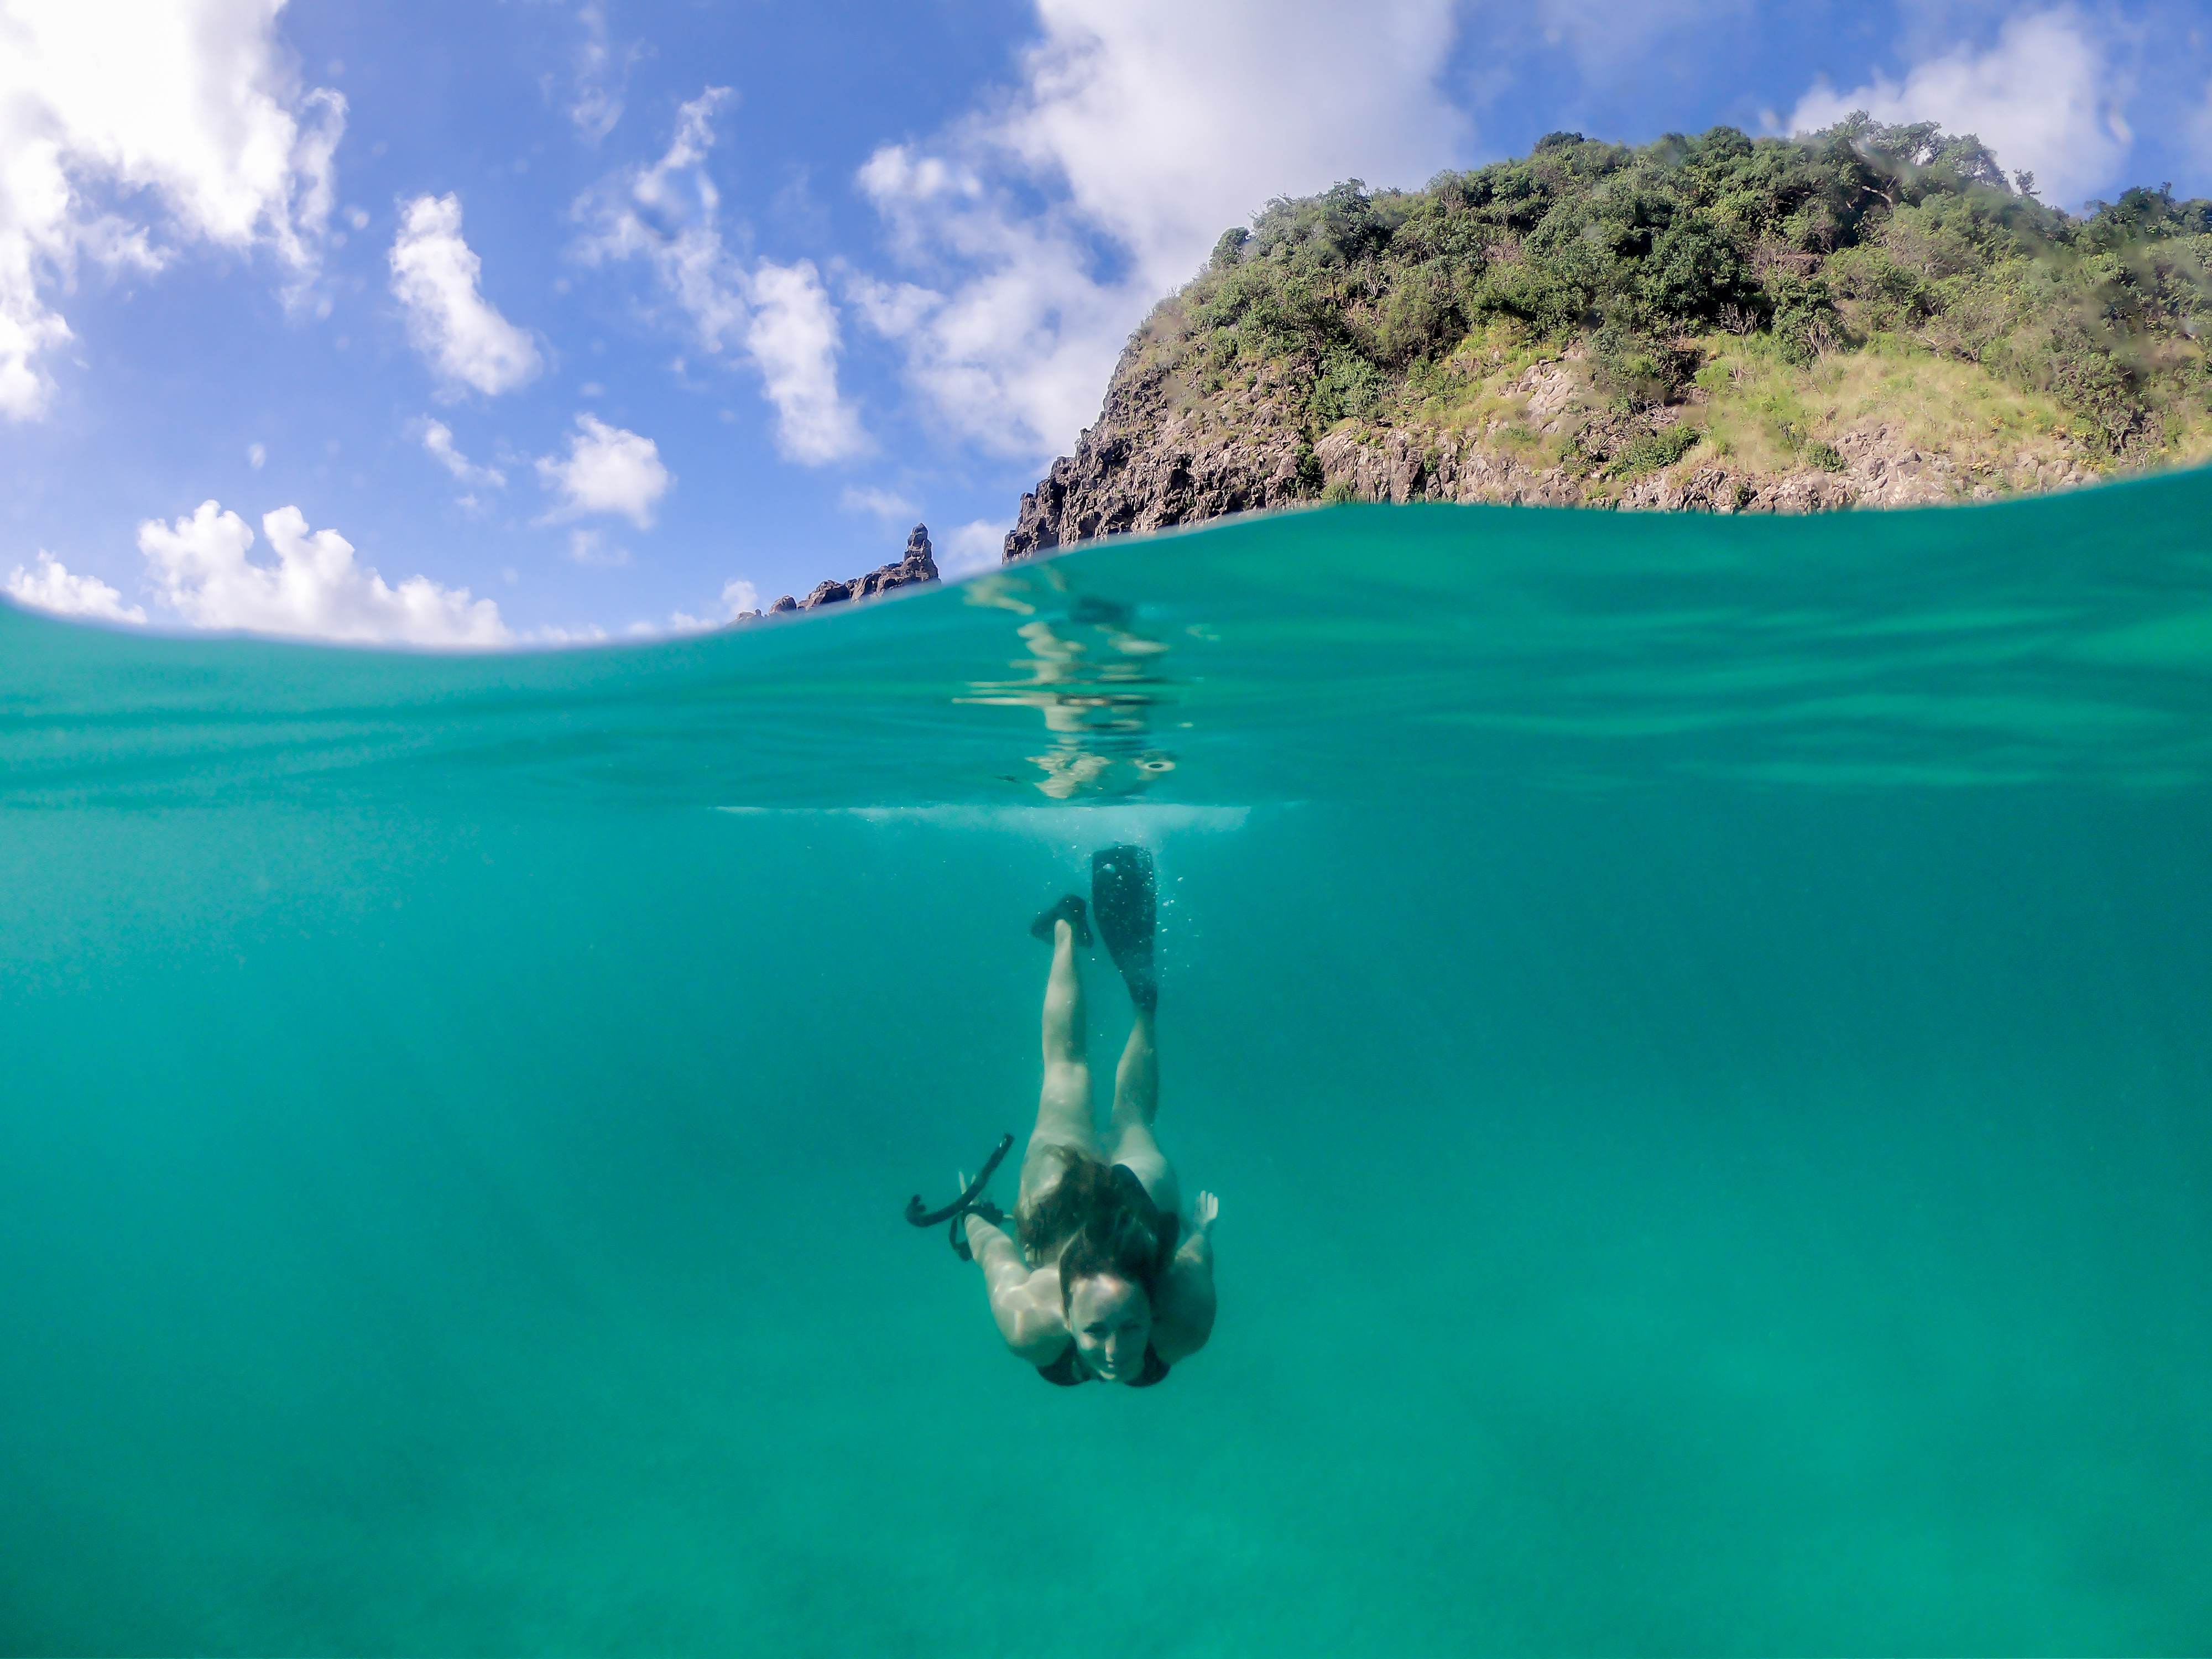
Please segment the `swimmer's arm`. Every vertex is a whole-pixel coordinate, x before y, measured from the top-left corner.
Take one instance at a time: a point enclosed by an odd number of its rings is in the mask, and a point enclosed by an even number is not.
[[[1016,1244],[1002,1230],[971,1212],[965,1218],[969,1247],[984,1277],[994,1319],[1007,1346],[1028,1363],[1048,1365],[1066,1346],[1067,1332],[1057,1303],[1057,1273],[1031,1270]],[[1056,1293],[1049,1303],[1038,1294],[1041,1284]]]
[[[1153,1346],[1164,1363],[1172,1365],[1202,1347],[1209,1339],[1217,1311],[1211,1228],[1218,1214],[1218,1200],[1212,1194],[1200,1191],[1194,1204],[1191,1227],[1176,1253],[1162,1287],[1162,1302],[1154,1331]]]

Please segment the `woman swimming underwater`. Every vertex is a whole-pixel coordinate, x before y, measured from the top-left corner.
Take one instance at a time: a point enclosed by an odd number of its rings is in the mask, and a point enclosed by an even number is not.
[[[1043,1079],[1036,1121],[1025,1152],[1012,1237],[984,1211],[969,1208],[962,1218],[969,1253],[982,1272],[997,1326],[1011,1350],[1051,1382],[1068,1387],[1094,1379],[1149,1388],[1208,1340],[1216,1311],[1210,1231],[1218,1208],[1213,1194],[1200,1191],[1183,1225],[1176,1177],[1153,1137],[1158,1095],[1153,951],[1155,894],[1152,858],[1140,848],[1117,846],[1094,854],[1092,903],[1072,893],[1037,919],[1031,931],[1053,946],[1042,1015]],[[1132,994],[1135,1021],[1118,1066],[1106,1147],[1096,1130],[1078,947],[1090,945],[1092,918]]]

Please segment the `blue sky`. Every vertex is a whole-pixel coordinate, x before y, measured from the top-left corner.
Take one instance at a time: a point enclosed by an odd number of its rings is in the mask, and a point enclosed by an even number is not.
[[[1218,233],[1279,193],[1306,193],[1348,175],[1401,185],[1508,154],[1562,126],[1634,142],[1718,122],[1784,131],[1861,106],[1977,132],[2061,206],[2143,181],[2212,195],[2212,21],[2203,5],[1759,5],[1746,0],[1529,0],[1492,6],[1436,0],[927,0],[902,7],[750,1],[346,4],[313,0],[0,0],[0,581],[19,601],[135,624],[440,645],[548,642],[691,627],[893,558],[920,518],[951,568],[990,561],[1022,491],[1093,416],[1118,346],[1154,299],[1195,270]]]

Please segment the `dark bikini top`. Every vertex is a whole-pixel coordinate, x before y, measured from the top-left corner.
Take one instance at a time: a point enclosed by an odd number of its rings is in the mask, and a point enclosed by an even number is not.
[[[1059,1358],[1050,1364],[1036,1368],[1041,1377],[1054,1385],[1065,1387],[1078,1386],[1092,1380],[1104,1381],[1080,1365],[1076,1342],[1073,1339]],[[1127,1385],[1139,1389],[1155,1385],[1169,1375],[1170,1367],[1161,1360],[1155,1349],[1148,1343],[1140,1375]]]

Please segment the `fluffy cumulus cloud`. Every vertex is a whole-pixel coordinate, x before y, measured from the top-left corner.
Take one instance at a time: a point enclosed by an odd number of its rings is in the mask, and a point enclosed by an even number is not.
[[[262,526],[278,562],[271,566],[247,558],[256,537],[240,517],[211,500],[173,524],[151,520],[139,526],[137,542],[163,604],[191,626],[350,642],[459,647],[504,645],[511,638],[492,599],[472,600],[467,588],[448,589],[420,574],[389,586],[374,569],[356,563],[353,546],[334,531],[312,532],[297,507],[287,506],[263,516]]]
[[[1972,132],[1990,148],[2007,169],[2033,171],[2039,194],[2057,206],[2075,209],[2088,193],[2109,186],[2125,162],[2133,140],[2120,106],[2120,88],[2101,27],[2070,5],[2012,17],[2002,25],[1994,46],[1979,52],[1964,43],[1914,65],[1900,82],[1881,76],[1848,92],[1818,85],[1801,100],[1790,118],[1793,130],[1802,131],[1826,126],[1858,108],[1887,122],[1937,121],[1949,132]]]
[[[535,465],[544,484],[557,496],[551,518],[564,519],[595,514],[621,514],[643,529],[652,525],[654,507],[674,482],[653,441],[581,412],[566,457],[541,457]]]
[[[660,158],[579,199],[574,212],[588,228],[575,252],[587,264],[642,258],[650,264],[668,301],[684,315],[687,331],[710,357],[737,348],[763,377],[764,393],[777,412],[776,441],[783,455],[805,464],[819,465],[866,452],[871,446],[857,415],[840,392],[836,371],[842,341],[838,315],[816,266],[807,259],[784,265],[762,257],[748,264],[728,249],[722,233],[720,193],[707,168],[716,113],[732,99],[729,88],[711,88],[680,108],[672,143]]]
[[[763,259],[752,274],[750,290],[755,307],[745,342],[765,382],[765,394],[778,411],[777,439],[783,453],[803,463],[819,464],[860,453],[867,447],[855,413],[839,394],[836,364],[840,343],[837,317],[815,266],[805,259],[784,267]]]
[[[1276,3],[1194,7],[1170,0],[1039,0],[1042,40],[1025,58],[1021,88],[926,144],[886,146],[858,174],[908,269],[904,280],[857,279],[852,295],[872,327],[902,344],[910,379],[958,433],[1004,453],[1031,456],[1065,447],[1091,416],[1121,345],[1159,294],[1192,276],[1224,228],[1246,221],[1275,194],[1313,191],[1350,175],[1382,182],[1419,181],[1457,159],[1469,136],[1465,119],[1436,84],[1455,33],[1451,0],[1276,0]]]
[[[10,0],[0,11],[0,416],[23,421],[42,414],[54,386],[42,358],[71,336],[52,297],[67,288],[82,262],[156,270],[195,243],[239,252],[268,248],[283,269],[288,299],[303,298],[315,275],[331,202],[332,156],[344,125],[345,101],[333,90],[299,87],[275,36],[282,0],[176,0],[155,6],[134,0]]]
[[[462,237],[462,210],[456,195],[418,197],[404,205],[399,231],[389,257],[392,291],[405,309],[410,338],[449,389],[468,388],[495,396],[526,384],[541,371],[542,359],[529,333],[509,322],[480,292],[481,260]]]
[[[19,604],[59,615],[143,624],[147,618],[142,607],[124,605],[119,591],[89,574],[72,574],[66,566],[42,549],[33,569],[17,566],[4,583],[4,592]]]

